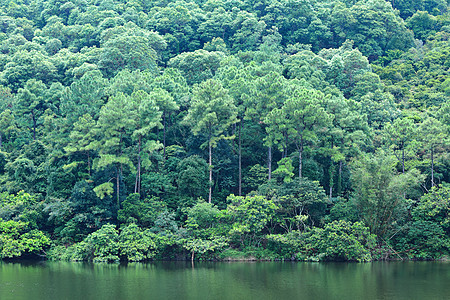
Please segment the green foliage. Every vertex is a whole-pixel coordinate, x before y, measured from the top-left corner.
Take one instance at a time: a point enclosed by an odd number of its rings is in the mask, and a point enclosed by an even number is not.
[[[114,191],[113,187],[113,183],[109,182],[107,182],[100,185],[96,186],[93,190],[97,196],[98,197],[101,199],[103,199],[108,196],[110,196],[112,195]]]
[[[310,232],[306,234],[306,240],[304,250],[297,256],[300,259],[316,261],[317,260],[350,261],[367,262],[372,260],[371,252],[374,248],[376,243],[376,236],[370,233],[368,227],[365,227],[363,223],[359,222],[354,223],[343,221],[333,221],[332,223],[326,224],[324,228],[315,228]]]
[[[42,204],[39,200],[39,197],[36,195],[27,193],[22,190],[15,195],[5,192],[0,194],[0,219],[7,221],[11,220],[15,221],[19,221],[27,223],[30,229],[37,229],[46,221],[42,220],[46,217],[43,212]]]
[[[50,245],[52,241],[43,232],[35,229],[31,230],[30,229],[27,223],[19,221],[5,221],[0,218],[0,258],[11,258],[20,257],[29,254],[41,255]]]
[[[48,255],[58,259],[103,261],[193,258],[208,259],[231,257],[249,259],[367,260],[400,257],[415,259],[436,259],[448,253],[448,183],[450,179],[449,139],[450,127],[450,88],[449,3],[445,0],[381,0],[173,1],[26,1],[1,1],[0,48],[0,219],[19,228],[13,239],[1,235],[5,257],[41,254],[49,248],[42,232],[51,236],[55,245]],[[371,258],[372,242],[359,239],[367,233],[362,223],[376,236],[378,246]]]
[[[216,146],[217,142],[223,139],[230,139],[234,137],[225,135],[227,129],[233,124],[237,122],[237,111],[232,99],[228,94],[228,90],[224,89],[220,81],[214,80],[208,80],[198,85],[194,86],[193,93],[193,97],[188,114],[183,121],[187,124],[191,124],[193,133],[197,135],[202,131],[208,138],[207,142],[202,145],[203,147],[212,146]]]
[[[210,203],[205,202],[201,199],[199,199],[198,203],[192,207],[187,210],[187,214],[186,227],[187,228],[195,232],[197,232],[202,229],[207,229],[211,228],[215,226],[218,220],[220,212],[219,209]]]
[[[178,176],[176,180],[180,195],[187,195],[193,198],[202,197],[206,197],[208,188],[208,165],[206,161],[198,156],[194,155],[183,159],[179,162],[177,167],[178,171]]]
[[[258,164],[251,166],[248,172],[244,173],[243,179],[243,183],[244,187],[247,191],[253,191],[255,190],[261,185],[267,181],[267,168],[264,167]]]
[[[80,258],[87,258],[95,262],[119,262],[119,255],[120,251],[118,234],[116,230],[116,226],[111,224],[106,224],[96,231],[87,236],[79,245],[81,249],[77,249],[76,254],[70,260],[85,260]],[[81,253],[77,252],[81,250]]]
[[[120,254],[128,261],[141,261],[153,258],[155,255],[156,247],[156,243],[152,240],[154,239],[151,233],[148,230],[142,231],[136,224],[132,223],[121,229],[118,239],[120,250]]]
[[[281,178],[283,182],[288,183],[291,181],[294,176],[294,168],[292,164],[292,160],[289,158],[282,158],[278,163],[278,168],[273,171],[272,174],[275,178]]]
[[[441,226],[435,222],[421,220],[413,222],[406,228],[406,232],[394,240],[397,251],[398,249],[405,256],[410,259],[422,260],[433,259],[438,259],[449,255],[450,251],[450,239],[448,234],[446,234]]]
[[[45,210],[49,215],[49,220],[53,222],[56,226],[55,232],[62,242],[67,243],[77,242],[83,240],[86,235],[98,229],[112,219],[111,209],[112,203],[110,198],[99,199],[93,189],[93,185],[85,180],[76,183],[68,200],[62,201],[59,199],[53,199],[46,201]]]
[[[269,248],[284,256],[286,258],[310,261],[348,261],[367,262],[372,260],[372,253],[376,244],[376,236],[370,233],[368,227],[365,227],[363,223],[359,222],[354,223],[342,220],[337,222],[337,220],[327,224],[322,228],[315,227],[302,233],[298,231],[293,231],[286,234],[278,235],[268,235],[267,237],[271,244]]]
[[[197,50],[193,52],[182,53],[173,58],[169,62],[169,67],[175,68],[179,69],[182,73],[188,84],[192,85],[196,83],[199,84],[204,81],[213,77],[218,68],[219,68],[220,62],[223,57],[223,53],[219,52],[211,52],[204,50]]]
[[[189,240],[184,243],[183,247],[187,250],[191,252],[191,260],[194,260],[195,256],[195,253],[202,255],[208,252],[214,252],[215,250],[219,250],[227,246],[228,244],[224,238],[220,237],[219,238],[215,238],[211,240],[195,239]]]
[[[411,170],[403,174],[399,174],[393,169],[394,164],[393,158],[388,156],[384,152],[379,152],[373,156],[366,156],[359,161],[355,162],[353,174],[354,178],[354,187],[353,200],[363,221],[370,229],[371,233],[376,234],[379,239],[384,239],[388,237],[392,234],[392,230],[400,223],[405,216],[406,210],[406,197],[422,182],[423,178],[417,170]]]
[[[122,223],[127,223],[132,220],[144,228],[147,228],[152,226],[156,220],[158,215],[166,209],[166,204],[155,197],[150,198],[140,199],[139,194],[134,193],[129,195],[127,199],[122,202],[122,208],[118,212],[117,220]]]
[[[434,222],[440,225],[445,231],[448,236],[450,233],[450,187],[447,185],[433,187],[428,193],[421,197],[419,201],[417,206],[412,210],[413,219],[417,221],[429,221]]]
[[[272,200],[268,200],[262,196],[248,196],[244,197],[240,196],[230,195],[227,199],[228,204],[226,209],[223,213],[223,217],[231,223],[232,227],[229,233],[232,242],[239,243],[243,246],[246,244],[251,245],[257,244],[261,241],[255,236],[268,225],[275,215],[277,207]]]
[[[279,208],[277,218],[281,225],[286,231],[290,231],[295,228],[300,229],[304,229],[308,224],[313,225],[320,224],[328,203],[328,199],[323,189],[318,182],[302,178],[299,178],[290,182],[286,182],[280,185],[272,181],[267,184],[261,185],[257,193],[263,195],[267,198],[271,199],[276,203]]]

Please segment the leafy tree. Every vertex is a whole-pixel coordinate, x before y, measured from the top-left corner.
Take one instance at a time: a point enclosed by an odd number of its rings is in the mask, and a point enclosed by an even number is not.
[[[187,250],[191,252],[191,261],[195,261],[194,260],[195,253],[202,254],[206,253],[210,251],[212,252],[219,249],[219,250],[223,248],[229,244],[226,241],[223,237],[215,237],[211,240],[195,239],[189,240],[182,246]]]
[[[157,51],[162,50],[166,47],[166,43],[159,34],[141,29],[134,24],[130,22],[122,26],[120,26],[109,29],[102,33],[102,51],[99,60],[99,67],[104,70],[108,77],[112,77],[116,72],[125,68],[154,71],[156,68],[156,62],[158,58]]]
[[[174,100],[170,93],[165,90],[157,88],[150,93],[149,97],[154,100],[156,105],[162,113],[163,129],[163,153],[164,159],[166,156],[166,119],[171,112],[179,109],[179,106]]]
[[[424,148],[428,149],[431,159],[431,187],[435,186],[435,168],[434,164],[435,154],[439,152],[442,149],[448,146],[448,137],[446,132],[441,122],[433,117],[427,117],[420,125],[418,131],[419,131],[420,141],[424,144]]]
[[[86,114],[90,115],[93,120],[98,120],[101,107],[105,104],[106,98],[105,89],[109,83],[102,75],[100,71],[95,70],[86,72],[82,77],[71,84],[69,89],[61,104],[61,109],[64,116],[68,119],[69,123],[74,123],[78,121],[78,119]]]
[[[117,208],[120,209],[120,183],[122,176],[123,164],[133,170],[134,166],[129,156],[124,153],[124,139],[130,136],[136,126],[137,111],[133,109],[133,103],[124,94],[120,93],[115,96],[111,97],[107,103],[102,107],[97,125],[99,131],[100,139],[97,143],[100,157],[94,166],[97,170],[112,166],[115,170]],[[100,186],[106,188],[109,186],[109,181]],[[111,193],[112,186],[110,188],[108,193]]]
[[[325,139],[325,146],[324,153],[329,155],[331,159],[329,173],[329,194],[331,199],[333,194],[334,172],[334,163],[339,162],[337,181],[337,194],[342,196],[343,186],[343,174],[344,164],[352,158],[356,157],[365,150],[370,149],[370,140],[371,134],[370,129],[367,123],[367,116],[361,112],[361,107],[356,101],[348,100],[341,96],[333,96],[325,99],[325,109],[332,119],[332,124]]]
[[[131,220],[141,226],[141,227],[148,228],[152,226],[156,220],[157,216],[166,209],[167,205],[155,197],[150,198],[146,198],[141,200],[139,194],[135,193],[129,195],[122,203],[122,208],[118,212],[118,221],[122,223],[129,223]]]
[[[372,260],[372,253],[376,244],[376,236],[370,233],[369,228],[360,222],[353,223],[341,220],[326,224],[324,228],[314,228],[311,232],[306,234],[306,244],[302,254],[297,255],[302,259],[316,261],[326,260],[339,261],[350,261],[367,262]]]
[[[225,139],[231,139],[235,136],[227,136],[226,131],[231,125],[237,122],[237,110],[232,99],[227,92],[217,80],[208,80],[198,85],[194,86],[193,91],[193,96],[190,108],[184,120],[185,123],[191,126],[191,130],[195,136],[202,132],[206,135],[207,141],[201,146],[205,148],[208,147],[209,155],[209,180],[210,184],[208,202],[211,203],[212,189],[212,148],[216,146],[218,141]]]
[[[417,128],[412,119],[402,118],[404,119],[396,119],[392,125],[389,122],[384,129],[386,133],[387,144],[391,147],[395,155],[402,165],[402,173],[405,173],[405,161],[406,159],[405,152],[410,144],[414,144],[414,140],[416,133]]]
[[[178,176],[176,180],[180,195],[187,195],[193,198],[202,197],[206,196],[208,189],[208,172],[209,167],[206,161],[198,156],[194,155],[183,159],[179,163],[177,167],[178,172]]]
[[[82,251],[82,257],[86,259],[80,259],[83,260],[91,260],[94,262],[118,262],[119,260],[120,249],[119,242],[119,236],[116,230],[116,226],[111,224],[106,224],[96,231],[87,236],[80,244]],[[73,259],[76,260],[81,260],[79,259]]]
[[[396,248],[397,249],[406,254],[406,258],[423,260],[432,259],[438,259],[446,255],[450,252],[450,240],[441,226],[434,222],[421,220],[412,222],[406,229],[404,234],[395,238]]]
[[[246,196],[246,197],[230,195],[227,199],[228,204],[224,217],[230,220],[232,224],[232,227],[229,233],[232,239],[237,239],[243,248],[245,242],[249,245],[258,244],[257,234],[259,234],[273,218],[277,209],[277,205],[271,200],[266,199],[264,196]]]
[[[355,41],[355,43],[362,52],[371,59],[383,55],[385,51],[395,49],[405,50],[409,47],[413,45],[413,36],[411,32],[406,29],[404,21],[400,17],[396,15],[392,7],[388,2],[381,0],[373,0],[365,2],[359,1],[348,7],[341,3],[335,5],[332,11],[330,19],[330,27],[333,28],[335,38],[342,41],[347,39]]]
[[[125,257],[127,261],[132,262],[137,262],[149,259],[154,257],[156,253],[156,243],[153,241],[151,233],[148,230],[144,231],[135,224],[131,223],[122,229],[118,237],[118,242],[120,250],[120,255]]]
[[[282,103],[286,100],[290,92],[288,88],[289,86],[283,76],[277,72],[273,70],[273,66],[269,66],[269,70],[261,76],[252,81],[251,85],[249,87],[249,95],[244,100],[244,106],[246,106],[245,118],[250,119],[257,123],[261,124],[264,129],[267,127],[266,121],[266,116],[274,109],[281,107]],[[269,135],[266,139],[266,143],[268,147],[268,179],[271,180],[272,164],[272,139]]]
[[[433,186],[430,191],[426,194],[421,197],[416,207],[412,211],[412,215],[414,220],[419,221],[427,221],[434,222],[438,224],[444,229],[448,236],[450,232],[450,187],[447,185]]]
[[[287,231],[291,231],[295,228],[302,230],[309,226],[319,224],[326,211],[327,205],[329,202],[323,189],[317,181],[312,181],[305,178],[296,178],[294,180],[280,184],[272,181],[259,187],[258,194],[263,195],[268,199],[272,199],[278,207],[277,216],[277,221],[282,228]]]
[[[138,157],[137,170],[134,193],[140,193],[141,181],[141,157],[142,139],[148,136],[152,129],[157,128],[161,125],[160,121],[161,117],[161,113],[158,108],[155,98],[155,94],[150,95],[143,91],[140,90],[132,93],[128,101],[131,102],[130,112],[135,118],[135,128],[132,134],[133,138],[138,141]],[[153,141],[149,140],[145,142],[144,147],[147,152],[151,152],[160,146]]]
[[[182,73],[188,84],[192,85],[196,83],[199,84],[204,81],[213,77],[220,65],[220,61],[222,60],[224,56],[222,52],[211,52],[204,50],[197,50],[193,52],[188,52],[180,54],[170,60],[168,64],[169,67],[175,68],[179,69]]]
[[[36,140],[37,134],[38,126],[42,124],[42,116],[47,107],[46,99],[45,95],[47,87],[42,81],[38,81],[34,79],[28,80],[23,88],[19,89],[17,96],[18,112],[21,116],[21,119],[24,126],[29,128],[32,135],[33,140]]]
[[[194,236],[200,235],[201,238],[203,230],[208,237],[208,230],[209,230],[216,226],[219,219],[220,212],[218,208],[210,203],[207,203],[201,200],[199,200],[197,204],[192,207],[188,209],[187,213],[186,228],[193,231],[192,232]]]
[[[43,52],[39,51],[36,49],[21,49],[19,50],[14,53],[0,74],[2,83],[11,88],[14,93],[25,86],[27,81],[33,80],[47,84],[57,79],[57,71],[54,65]]]
[[[45,211],[49,214],[49,219],[55,226],[55,232],[60,239],[66,243],[79,242],[87,235],[98,229],[103,225],[111,221],[113,216],[111,207],[114,202],[110,199],[106,198],[102,199],[95,194],[92,184],[84,180],[76,183],[72,190],[70,197],[64,201],[60,199],[52,199],[47,201],[45,205]]]
[[[303,151],[306,144],[316,141],[318,135],[317,132],[326,130],[329,122],[329,117],[323,108],[319,104],[322,100],[323,94],[314,90],[298,89],[300,90],[294,90],[292,97],[286,101],[281,109],[285,118],[285,124],[288,136],[291,136],[298,151],[299,165],[299,177],[302,178]]]
[[[41,255],[50,245],[51,241],[42,231],[36,230],[30,230],[27,223],[19,221],[5,221],[0,219],[0,258],[12,258],[24,256],[27,254]]]
[[[14,115],[10,109],[6,109],[0,113],[0,151],[5,150],[13,150],[14,141],[19,132],[18,125]]]
[[[256,191],[260,185],[261,185],[267,182],[267,168],[264,167],[258,164],[257,164],[250,167],[247,172],[244,172],[243,181],[244,190],[251,191]]]
[[[407,204],[406,199],[421,182],[423,178],[417,170],[413,169],[408,171],[403,174],[398,174],[394,169],[394,162],[392,157],[388,156],[384,152],[380,152],[372,156],[366,156],[357,161],[353,167],[352,180],[354,191],[352,196],[361,218],[370,229],[371,233],[376,234],[380,242],[387,242],[394,233],[395,228],[402,222],[402,218],[405,218]]]
[[[79,152],[83,153],[86,157],[86,168],[88,177],[92,176],[91,175],[91,164],[92,160],[93,144],[95,136],[94,128],[96,124],[91,115],[87,114],[81,116],[78,121],[74,123],[74,129],[70,133],[69,137],[71,142],[67,145],[64,149],[68,155],[70,155]],[[65,166],[65,168],[72,168],[83,162],[75,161]]]

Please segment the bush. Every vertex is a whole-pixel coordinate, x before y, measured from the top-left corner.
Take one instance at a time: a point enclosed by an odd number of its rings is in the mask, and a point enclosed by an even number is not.
[[[27,254],[32,254],[37,255],[41,253],[50,246],[51,240],[42,232],[38,230],[29,230],[29,224],[25,222],[7,221],[0,220],[0,258],[11,258],[20,257]]]
[[[364,226],[361,222],[357,222],[353,223],[341,220],[326,224],[324,228],[315,228],[305,234],[306,241],[301,253],[297,257],[304,260],[319,261],[350,261],[367,262],[372,260],[371,252],[374,248],[376,243],[376,236],[369,233],[369,228]]]
[[[141,261],[152,258],[156,255],[156,244],[153,239],[154,234],[150,233],[149,230],[143,231],[135,224],[132,223],[124,228],[123,229],[118,237],[119,241],[120,254],[128,261],[136,262]]]
[[[450,248],[450,239],[446,236],[442,227],[435,222],[427,221],[416,221],[411,224],[407,230],[407,232],[396,240],[395,248],[406,255],[410,259],[426,260],[429,259],[436,259],[449,254]]]

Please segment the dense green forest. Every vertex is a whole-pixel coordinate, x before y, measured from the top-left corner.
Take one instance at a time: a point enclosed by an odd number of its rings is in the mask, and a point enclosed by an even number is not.
[[[1,0],[0,11],[0,257],[4,259],[42,255],[53,259],[107,261],[142,261],[152,259],[269,259],[365,261],[385,259],[438,259],[450,255],[450,16],[448,0],[256,0],[131,0]]]

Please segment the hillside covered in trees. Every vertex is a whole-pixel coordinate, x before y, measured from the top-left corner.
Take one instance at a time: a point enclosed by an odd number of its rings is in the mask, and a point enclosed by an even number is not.
[[[438,259],[449,255],[450,245],[450,20],[448,0],[364,0],[180,0],[176,1],[124,0],[1,0],[0,11],[0,259],[44,255],[53,259],[107,261],[142,261],[150,259],[270,259],[366,261],[382,259]]]

